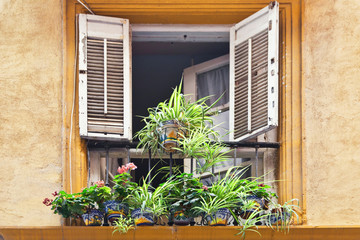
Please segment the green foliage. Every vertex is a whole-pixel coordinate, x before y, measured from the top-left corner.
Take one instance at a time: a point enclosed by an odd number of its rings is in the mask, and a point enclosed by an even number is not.
[[[209,111],[217,101],[212,105],[208,107],[205,102],[209,98],[207,97],[200,99],[195,102],[187,101],[182,93],[182,83],[173,90],[172,95],[168,101],[160,102],[156,107],[148,109],[149,116],[143,118],[145,125],[142,129],[135,134],[135,139],[138,138],[139,140],[138,148],[151,149],[153,154],[161,154],[162,147],[160,143],[160,138],[159,127],[162,122],[173,120],[179,124],[184,132],[202,127],[207,123],[212,124],[212,119],[209,113]]]
[[[270,209],[270,213],[267,220],[266,224],[273,229],[280,232],[287,233],[289,232],[289,229],[291,224],[295,217],[299,222],[299,217],[298,213],[300,210],[299,204],[299,200],[297,199],[292,199],[282,204],[284,205],[278,204],[274,204]],[[275,224],[271,221],[275,219]]]
[[[130,172],[131,170],[135,170],[137,167],[132,163],[128,163],[130,164],[124,165],[118,169],[119,174],[115,175],[113,180],[115,184],[113,188],[114,192],[113,196],[114,200],[123,201],[121,202],[126,202],[127,196],[129,196],[130,195],[132,190],[138,186],[136,183],[131,181],[132,178]]]
[[[169,210],[176,211],[183,211],[186,217],[197,217],[194,214],[193,208],[199,204],[200,197],[204,195],[204,190],[203,185],[198,178],[194,178],[192,174],[183,173],[174,177],[168,181],[171,186],[168,188],[169,190],[164,192],[167,196],[167,201]]]
[[[127,217],[121,217],[113,223],[116,224],[113,227],[113,235],[115,232],[119,232],[121,234],[126,234],[129,230],[134,229],[135,229],[135,227],[132,219]]]
[[[129,202],[130,209],[133,210],[139,208],[143,211],[148,211],[152,213],[157,217],[158,217],[167,213],[167,196],[165,196],[164,192],[168,192],[168,190],[171,185],[168,181],[164,183],[160,186],[153,190],[150,184],[146,183],[147,178],[145,178],[140,185],[132,189],[131,193],[126,200]]]
[[[80,198],[83,204],[87,210],[100,208],[98,209],[103,209],[103,202],[104,202],[111,199],[112,194],[111,193],[111,188],[104,186],[100,187],[96,185],[86,188],[84,188],[82,192],[80,194]]]
[[[55,214],[58,214],[65,218],[72,217],[78,217],[82,214],[84,213],[84,209],[85,205],[82,200],[78,193],[72,194],[68,194],[64,191],[60,191],[53,201],[51,203],[51,210],[53,210]]]

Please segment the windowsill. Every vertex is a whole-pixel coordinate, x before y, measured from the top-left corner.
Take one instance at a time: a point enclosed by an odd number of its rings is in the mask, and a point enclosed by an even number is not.
[[[185,239],[235,239],[239,240],[241,236],[236,236],[238,227],[229,226],[223,227],[214,227],[190,226],[180,227],[176,226],[172,227],[163,226],[145,227],[140,227],[133,231],[133,230],[124,235],[117,233],[112,234],[113,229],[110,227],[72,227],[68,226],[60,227],[33,227],[0,227],[0,239],[10,239],[14,240],[33,239],[65,239],[69,240],[74,239],[137,239],[176,239],[180,240]],[[262,238],[255,233],[249,232],[246,236],[246,240],[259,239],[269,240],[270,239],[278,240],[285,239],[310,239],[314,240],[335,239],[356,239],[360,234],[360,226],[292,226],[290,230],[289,234],[284,234],[273,231],[266,227],[259,227]]]

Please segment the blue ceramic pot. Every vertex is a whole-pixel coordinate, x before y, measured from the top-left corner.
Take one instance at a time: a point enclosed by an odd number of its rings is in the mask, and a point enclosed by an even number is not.
[[[103,216],[104,218],[103,212],[97,209],[91,209],[93,210],[89,210],[87,213],[83,214],[82,213],[82,217],[86,226],[101,226],[103,221]]]
[[[113,200],[108,201],[104,202],[105,212],[107,220],[111,225],[120,217],[126,217],[127,213],[128,215],[128,209],[129,211],[127,204],[123,203],[119,201]]]
[[[220,208],[215,214],[211,215],[206,215],[205,218],[205,224],[209,225],[210,226],[226,226],[231,215],[230,211],[226,208]]]
[[[140,209],[142,208],[137,208],[131,212],[131,216],[133,219],[136,226],[153,226],[155,223],[155,216],[151,213],[145,210]]]
[[[254,195],[253,195],[245,197],[247,200],[251,200],[255,202],[253,209],[249,209],[245,211],[241,211],[240,214],[241,218],[246,219],[248,219],[250,216],[254,211],[258,211],[262,209],[264,209],[265,205],[265,200],[262,198],[258,197]]]
[[[185,226],[190,224],[191,218],[185,215],[184,211],[182,210],[178,211],[177,210],[174,214],[174,218],[173,218],[175,226],[176,225],[181,226]]]

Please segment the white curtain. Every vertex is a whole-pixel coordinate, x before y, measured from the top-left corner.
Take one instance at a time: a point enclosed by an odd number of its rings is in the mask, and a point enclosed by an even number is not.
[[[225,104],[229,102],[229,65],[226,65],[219,68],[208,71],[197,75],[196,81],[197,89],[197,100],[207,96],[211,96],[210,99],[206,102],[209,106],[216,101],[224,92],[224,95],[215,106],[219,106]]]

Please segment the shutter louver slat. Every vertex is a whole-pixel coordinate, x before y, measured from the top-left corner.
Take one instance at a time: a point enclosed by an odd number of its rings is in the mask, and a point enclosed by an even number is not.
[[[264,71],[263,74],[252,76],[252,86],[251,93],[252,91],[251,112],[251,121],[252,131],[256,130],[262,127],[267,126],[268,122],[268,97],[267,93],[268,87],[268,80],[267,71]],[[268,62],[268,31],[267,29],[262,32],[256,35],[252,39],[253,43],[254,43],[252,51],[252,73],[256,73],[265,67],[266,69]]]
[[[235,49],[235,100],[234,119],[235,129],[234,134],[235,138],[247,133],[247,124],[248,114],[247,110],[248,100],[248,86],[247,79],[248,57],[248,47],[247,42],[238,45]]]
[[[106,103],[104,97],[104,39],[98,39],[88,38],[88,51],[87,53],[88,65],[88,131],[102,133],[118,133],[122,134],[124,131],[124,118],[123,113],[124,109],[123,102],[123,74],[122,45],[119,40],[106,39],[106,67],[107,71],[106,94]],[[104,113],[104,103],[106,106],[106,113]]]

